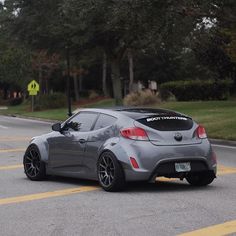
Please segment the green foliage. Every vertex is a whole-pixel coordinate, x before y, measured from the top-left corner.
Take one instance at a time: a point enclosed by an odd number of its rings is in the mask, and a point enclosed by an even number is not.
[[[37,110],[39,110],[52,109],[65,107],[67,103],[66,104],[66,100],[67,102],[65,94],[61,93],[55,93],[51,94],[47,94],[40,96],[39,101],[37,101],[35,108]]]
[[[161,84],[160,88],[162,96],[163,97],[165,97],[167,92],[168,93],[170,92],[175,95],[176,99],[179,101],[202,100],[224,100],[228,98],[229,94],[230,87],[232,86],[232,81],[230,80],[220,80],[216,81],[212,80],[193,80],[195,81],[189,80],[191,81],[174,81]]]

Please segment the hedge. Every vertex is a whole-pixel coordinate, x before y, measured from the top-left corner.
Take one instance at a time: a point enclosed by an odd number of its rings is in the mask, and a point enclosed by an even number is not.
[[[160,87],[160,91],[162,99],[166,99],[170,93],[174,94],[174,95],[178,101],[201,100],[224,100],[228,99],[230,89],[233,84],[233,81],[229,80],[221,80],[217,81],[211,80],[189,80],[187,81],[173,81],[161,84]]]
[[[65,94],[61,93],[54,93],[52,94],[46,95],[41,95],[36,103],[35,110],[38,110],[51,109],[65,107],[67,103],[65,102],[67,102]]]

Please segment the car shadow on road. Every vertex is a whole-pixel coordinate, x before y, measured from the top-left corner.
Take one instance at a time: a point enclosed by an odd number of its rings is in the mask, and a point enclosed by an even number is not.
[[[90,186],[99,187],[99,185],[97,181],[82,179],[74,178],[70,177],[54,176],[48,176],[47,179],[47,181],[61,183],[65,184],[69,184],[77,186],[77,187],[82,186]]]
[[[127,192],[166,192],[170,192],[197,191],[207,190],[208,191],[212,190],[216,188],[216,186],[212,185],[200,187],[192,186],[188,184],[188,183],[184,181],[180,181],[176,180],[177,181],[157,181],[154,183],[141,182],[137,182],[129,183],[126,189]]]
[[[213,184],[206,187],[197,187],[189,185],[186,181],[182,181],[178,180],[170,181],[166,180],[168,181],[156,181],[155,183],[141,182],[131,182],[127,183],[125,188],[123,192],[127,193],[131,192],[135,192],[139,193],[144,192],[173,192],[192,191],[200,191],[204,190],[211,191],[216,189],[216,185],[215,187],[213,182]],[[53,176],[49,176],[51,177],[48,177],[48,181],[53,182],[58,182],[66,184],[66,183],[75,185],[76,186],[90,186],[99,187],[99,185],[97,181],[81,179],[68,177]]]

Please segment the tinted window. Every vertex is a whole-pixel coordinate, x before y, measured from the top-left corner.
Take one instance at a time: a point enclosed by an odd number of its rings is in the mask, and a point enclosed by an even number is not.
[[[182,116],[152,116],[150,117],[149,117],[137,120],[138,122],[142,123],[142,124],[157,130],[164,131],[172,131],[187,130],[191,129],[193,125],[193,121],[189,118]]]
[[[108,115],[102,114],[100,114],[98,119],[95,125],[94,130],[100,129],[111,125],[115,123],[116,119],[117,118]]]
[[[69,131],[77,130],[81,132],[85,132],[90,131],[96,119],[98,114],[96,113],[82,112],[80,113],[74,117],[68,122],[71,124],[67,126],[69,126]],[[70,128],[72,126],[74,126],[74,129]]]

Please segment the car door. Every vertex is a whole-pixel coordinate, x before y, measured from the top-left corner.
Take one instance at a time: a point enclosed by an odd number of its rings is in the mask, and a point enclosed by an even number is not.
[[[118,118],[105,114],[101,113],[96,121],[92,131],[89,133],[88,140],[86,148],[86,155],[84,159],[83,157],[83,165],[84,167],[90,175],[89,177],[95,179],[96,179],[97,160],[99,151],[102,146],[108,139],[117,135],[117,130],[114,125],[117,119]]]
[[[89,133],[95,122],[97,118],[98,114],[93,112],[80,112],[65,123],[63,129],[62,133],[58,133],[48,141],[49,145],[49,165],[51,170],[55,173],[63,173],[69,175],[73,175],[81,174],[84,170],[82,165],[82,161],[85,155],[87,142]]]

